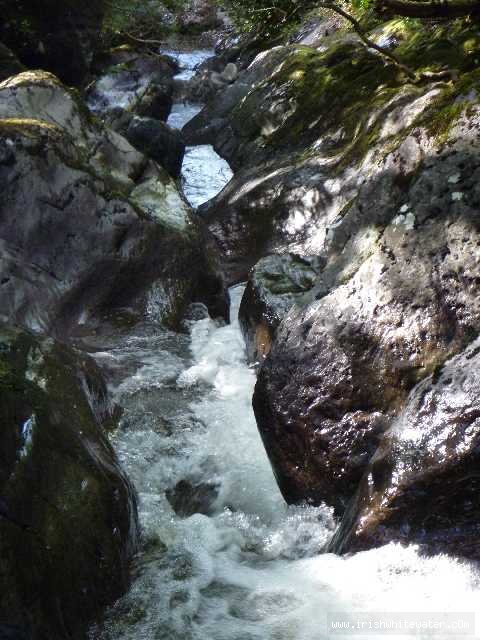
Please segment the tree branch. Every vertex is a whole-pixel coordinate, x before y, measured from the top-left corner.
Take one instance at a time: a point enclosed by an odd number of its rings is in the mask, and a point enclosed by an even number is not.
[[[405,73],[411,80],[418,80],[415,72],[406,65],[402,63],[396,55],[378,45],[366,36],[359,22],[352,16],[336,4],[328,2],[318,2],[317,6],[331,10],[338,14],[351,23],[355,31],[366,46],[376,51],[386,58]]]
[[[165,44],[164,41],[153,39],[146,39],[137,37],[130,33],[122,30],[121,35],[134,42],[134,43],[138,43],[144,45],[152,45],[161,47]]]
[[[454,78],[454,73],[449,70],[445,70],[438,72],[424,72],[419,74],[406,65],[394,54],[390,51],[378,45],[365,34],[359,22],[352,16],[334,3],[328,2],[319,2],[315,5],[322,8],[330,9],[348,21],[353,27],[355,31],[365,45],[369,48],[373,49],[406,74],[409,79],[414,83],[448,80]],[[414,0],[380,0],[383,2],[405,2],[411,4],[430,4],[429,0],[422,2],[417,2]],[[473,0],[453,0],[456,2],[472,2]],[[477,4],[480,0],[475,0]]]

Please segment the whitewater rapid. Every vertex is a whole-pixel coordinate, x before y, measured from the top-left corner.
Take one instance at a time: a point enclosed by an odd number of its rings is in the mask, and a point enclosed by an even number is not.
[[[354,624],[358,612],[386,613],[475,612],[480,621],[480,588],[477,567],[443,556],[423,558],[415,547],[388,546],[348,557],[320,553],[337,525],[328,507],[287,507],[278,490],[255,423],[251,402],[256,372],[248,365],[237,315],[243,287],[231,289],[231,325],[224,325],[207,317],[190,323],[188,334],[171,333],[152,323],[135,327],[95,354],[98,360],[110,370],[114,396],[124,409],[120,428],[112,438],[116,452],[138,491],[143,545],[134,567],[132,590],[109,611],[103,630],[92,630],[92,639],[110,640],[318,640],[338,636],[329,625],[329,616],[339,612]],[[213,165],[203,158],[192,162],[205,199],[214,196],[219,183],[210,184]],[[171,507],[180,493],[183,497],[181,516]],[[430,632],[405,632],[406,637],[431,638]],[[459,638],[449,630],[436,632],[435,638]],[[375,638],[389,638],[391,634],[376,633]],[[173,111],[178,119],[182,108]]]

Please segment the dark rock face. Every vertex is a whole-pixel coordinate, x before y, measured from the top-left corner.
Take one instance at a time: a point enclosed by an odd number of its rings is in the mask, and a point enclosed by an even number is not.
[[[93,123],[79,100],[50,74],[26,73],[15,77],[0,85],[0,169],[2,196],[0,206],[0,241],[3,247],[0,262],[0,316],[2,320],[61,335],[127,316],[131,318],[154,317],[160,322],[174,325],[180,321],[184,310],[193,301],[206,302],[214,315],[225,315],[227,306],[222,280],[215,271],[212,257],[207,255],[199,240],[200,233],[190,217],[190,209],[167,174],[135,149],[121,136]]]
[[[25,633],[20,628],[9,625],[0,625],[0,640],[30,640],[31,636],[29,636]]]
[[[172,109],[172,85],[169,81],[163,83],[153,84],[148,87],[143,94],[136,108],[136,112],[139,116],[152,118],[166,122]]]
[[[317,275],[317,267],[315,259],[308,260],[292,254],[284,255],[271,255],[259,261],[251,272],[239,311],[239,319],[246,342],[248,358],[253,362],[262,361],[269,353],[276,334],[276,330],[281,321],[296,302],[301,303],[305,293],[314,286]]]
[[[199,207],[198,211],[211,233],[216,246],[221,256],[222,266],[227,282],[234,283],[246,280],[253,266],[267,254],[288,250],[305,255],[305,247],[314,243],[318,249],[317,236],[322,236],[327,223],[325,215],[332,203],[332,199],[322,186],[324,175],[315,167],[295,168],[280,161],[238,171],[222,192],[208,203]]]
[[[138,535],[135,497],[132,488],[120,468],[103,429],[112,422],[113,411],[102,376],[92,359],[48,338],[40,338],[22,330],[1,326],[0,331],[0,589],[0,638],[44,639],[82,638],[88,624],[100,616],[103,608],[127,588],[129,577],[129,563],[136,548]]]
[[[56,0],[45,0],[41,2],[34,0],[19,0],[13,3],[8,0],[0,0],[0,12],[2,19],[0,30],[0,39],[16,53],[22,63],[31,68],[40,68],[54,72],[67,84],[80,85],[89,70],[97,43],[104,14],[104,4],[102,0],[86,0],[80,3],[73,0],[60,1]]]
[[[13,75],[20,73],[25,70],[23,65],[19,61],[10,49],[9,49],[0,42],[0,82]]]
[[[478,506],[480,441],[479,410],[480,384],[480,343],[478,338],[461,354],[451,359],[413,389],[406,404],[383,439],[369,466],[357,495],[331,545],[332,550],[339,552],[354,551],[382,545],[391,541],[412,542],[423,546],[430,552],[444,552],[480,560],[480,515]]]
[[[126,132],[126,136],[130,143],[137,149],[157,162],[167,170],[170,175],[176,178],[180,176],[185,150],[185,145],[180,132],[159,121],[152,118],[146,118],[134,117],[131,121]]]
[[[479,191],[475,183],[480,167],[476,154],[463,150],[465,138],[462,133],[456,144],[452,141],[442,154],[425,161],[416,177],[396,192],[393,179],[385,177],[365,188],[343,218],[332,241],[331,252],[310,296],[317,299],[302,308],[293,308],[278,328],[276,342],[260,373],[253,401],[259,427],[286,499],[292,502],[306,499],[315,503],[326,501],[342,513],[355,492],[387,426],[403,406],[415,384],[437,370],[448,358],[462,350],[480,330],[478,287],[480,272],[475,249],[480,240]]]
[[[252,89],[254,85],[268,77],[273,71],[287,56],[290,51],[289,47],[278,47],[259,55],[238,77],[232,85],[227,85],[223,91],[214,93],[204,109],[184,127],[183,132],[188,144],[213,144],[221,155],[235,168],[240,168],[242,163],[236,153],[245,138],[250,135],[252,128],[256,126],[255,121],[249,123],[236,121],[232,117],[232,112],[242,101]],[[222,72],[225,68],[225,63],[218,67],[210,68],[214,61],[207,68],[207,78],[211,71]]]

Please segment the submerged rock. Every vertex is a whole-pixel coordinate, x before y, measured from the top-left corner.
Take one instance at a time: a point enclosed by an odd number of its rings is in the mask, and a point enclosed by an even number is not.
[[[478,507],[480,431],[479,418],[480,378],[480,343],[478,338],[461,354],[451,359],[413,389],[406,404],[383,439],[368,468],[357,495],[331,545],[331,549],[337,552],[357,551],[396,541],[420,544],[429,552],[442,552],[480,560],[480,515]]]
[[[11,78],[0,85],[0,181],[3,196],[0,205],[0,242],[3,248],[0,260],[0,319],[35,329],[62,334],[93,327],[106,320],[149,317],[173,325],[179,322],[186,307],[193,301],[206,302],[214,315],[227,315],[227,304],[222,281],[215,270],[213,259],[199,243],[200,233],[190,215],[190,209],[167,174],[135,149],[121,136],[93,121],[77,96],[62,85],[50,73],[30,72]]]
[[[0,330],[0,546],[0,636],[5,638],[58,639],[83,637],[89,623],[100,617],[103,608],[121,595],[129,583],[129,563],[136,549],[138,533],[135,496],[132,488],[122,471],[103,430],[112,423],[113,411],[102,376],[92,359],[55,341],[1,325]]]
[[[173,488],[166,491],[166,496],[175,513],[181,517],[187,518],[197,513],[208,515],[212,514],[213,505],[219,493],[219,487],[214,484],[191,482],[187,480],[181,480]]]

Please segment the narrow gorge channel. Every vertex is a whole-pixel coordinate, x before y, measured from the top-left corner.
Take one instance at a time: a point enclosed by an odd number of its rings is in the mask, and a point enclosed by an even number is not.
[[[356,624],[356,612],[476,612],[480,616],[480,582],[476,566],[444,556],[422,557],[414,546],[394,544],[344,557],[321,552],[332,536],[337,524],[328,507],[288,507],[280,494],[257,428],[251,405],[256,370],[247,363],[244,342],[237,317],[244,286],[231,288],[231,324],[225,325],[208,318],[202,305],[194,305],[184,335],[159,328],[154,318],[116,336],[85,339],[93,356],[109,374],[113,396],[124,409],[119,431],[111,438],[117,455],[138,492],[140,521],[143,533],[142,548],[135,561],[133,585],[128,593],[109,610],[104,627],[91,629],[91,640],[316,640],[336,636],[328,622],[330,614]],[[188,147],[182,171],[185,194],[194,208],[214,197],[232,176],[228,166],[209,146]],[[197,105],[179,103],[174,106],[168,124],[179,129],[201,110]],[[195,51],[179,56],[185,78],[211,52]],[[436,638],[452,638],[451,631],[435,633]],[[412,630],[404,635],[432,637]]]
[[[289,0],[0,0],[0,635],[0,640],[325,640],[361,638],[480,639],[480,33],[477,1],[390,0],[332,3]]]

